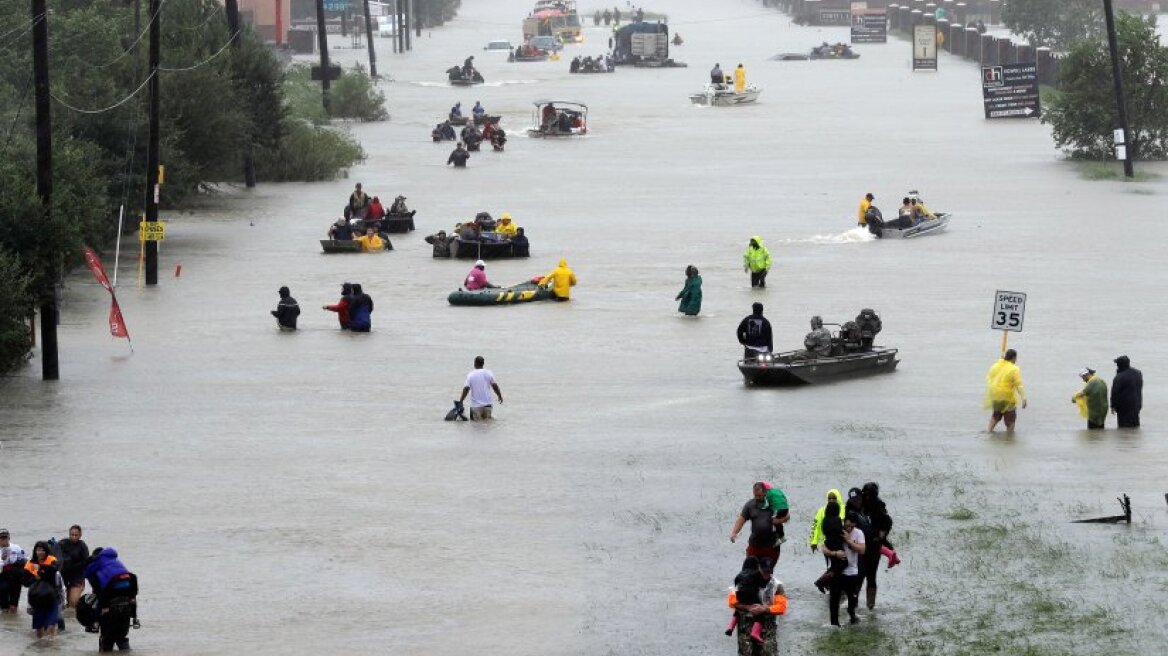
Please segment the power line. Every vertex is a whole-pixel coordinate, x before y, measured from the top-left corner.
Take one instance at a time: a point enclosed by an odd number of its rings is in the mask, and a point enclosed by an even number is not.
[[[6,154],[8,148],[11,143],[15,128],[20,116],[27,98],[28,92],[32,85],[33,79],[30,75],[23,92],[19,103],[17,104],[15,113],[7,135],[3,149],[0,149],[0,157]]]
[[[190,67],[175,68],[171,68],[159,66],[157,70],[169,72],[184,72],[194,70],[212,61],[225,51],[231,45],[234,38],[241,32],[238,31],[229,36],[228,40],[218,51],[206,59]]]
[[[152,72],[136,89],[123,99],[114,104],[104,108],[95,110],[89,110],[75,107],[57,96],[50,93],[51,98],[69,109],[82,114],[99,114],[107,112],[117,108],[126,103],[140,92],[154,76]]]
[[[116,63],[129,54],[135,51],[136,46],[149,31],[151,26],[157,18],[161,10],[162,4],[165,4],[166,0],[162,0],[156,12],[152,15],[146,25],[131,44],[121,53],[110,61],[100,64],[86,64],[82,58],[81,63],[94,68],[106,68]]]
[[[37,22],[44,19],[45,14],[44,13],[37,15],[36,19],[30,19],[26,25],[16,27],[3,34],[0,34],[0,41],[19,30],[24,30],[10,41],[3,44],[4,48],[5,47],[19,39],[29,32],[34,27]]]

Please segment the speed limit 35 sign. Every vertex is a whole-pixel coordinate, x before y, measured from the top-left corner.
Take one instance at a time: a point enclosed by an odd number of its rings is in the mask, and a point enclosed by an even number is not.
[[[1006,291],[997,290],[995,294],[994,308],[991,321],[991,329],[1016,332],[1022,332],[1024,319],[1026,300],[1026,293]]]

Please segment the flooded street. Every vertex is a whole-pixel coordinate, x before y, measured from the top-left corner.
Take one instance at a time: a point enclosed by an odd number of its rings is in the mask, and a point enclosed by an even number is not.
[[[79,522],[90,546],[114,545],[141,579],[141,630],[130,634],[136,651],[156,655],[359,654],[734,654],[725,598],[743,554],[726,536],[755,479],[775,480],[791,499],[792,519],[777,575],[787,586],[791,610],[779,623],[781,654],[855,653],[826,629],[826,602],[811,585],[823,562],[805,546],[809,525],[827,490],[877,480],[896,523],[892,536],[906,564],[881,575],[880,610],[855,633],[887,653],[966,653],[988,636],[1041,653],[1147,653],[1166,644],[1168,414],[1161,391],[1168,372],[1165,230],[1168,166],[1137,163],[1158,177],[1139,183],[1087,180],[1053,148],[1048,128],[1035,121],[984,121],[977,67],[942,54],[939,73],[912,73],[908,41],[856,46],[858,61],[771,62],[769,56],[847,39],[847,28],[803,28],[754,2],[677,0],[660,7],[686,42],[671,53],[689,69],[620,69],[613,75],[568,75],[571,56],[606,51],[607,33],[586,18],[586,44],[567,47],[560,62],[514,63],[481,49],[491,39],[517,40],[530,0],[466,0],[457,20],[416,40],[413,53],[393,56],[388,39],[377,43],[391,121],[350,126],[369,158],[337,182],[228,188],[193,211],[169,212],[157,288],[136,289],[134,253],[123,254],[117,292],[136,351],[107,335],[108,298],[86,269],[71,274],[63,300],[60,382],[42,383],[39,358],[0,384],[0,522],[22,547]],[[901,366],[891,375],[796,389],[748,389],[737,371],[735,329],[754,301],[764,302],[780,351],[800,347],[812,314],[840,324],[870,306],[884,318],[879,343],[900,348]],[[531,260],[488,261],[490,281],[503,286],[549,272],[563,256],[580,277],[571,303],[492,308],[450,307],[444,297],[461,283],[471,262],[434,260],[423,237],[483,211],[512,214],[531,240]],[[985,434],[984,375],[999,354],[1000,334],[988,328],[996,288],[1028,293],[1025,332],[1011,336],[1030,400],[1013,437]],[[417,211],[417,232],[393,236],[393,253],[323,256],[318,244],[357,182],[387,203],[401,193]],[[1095,367],[1109,384],[1119,354],[1128,354],[1147,379],[1142,430],[1087,432],[1069,398],[1083,386],[1076,371]],[[947,232],[913,241],[874,241],[850,232],[864,192],[889,216],[910,188],[955,218]],[[451,146],[430,143],[429,131],[457,100],[467,113],[476,100],[503,118],[508,151],[473,153],[466,171],[443,166]],[[441,421],[478,353],[494,372],[506,399],[488,425]],[[728,71],[740,62],[763,92],[757,106],[700,109],[689,103],[715,61]],[[575,141],[527,139],[533,100],[576,100],[589,106],[589,134]],[[73,623],[53,648],[34,645],[23,612],[0,618],[0,654],[93,651],[96,640]],[[342,282],[360,282],[377,303],[370,335],[343,333],[322,305],[335,302]],[[761,235],[776,260],[765,291],[752,291],[740,260],[750,235]],[[674,300],[690,263],[702,270],[705,302],[696,321],[680,317]],[[298,333],[279,333],[269,314],[286,284],[302,308]],[[1131,495],[1135,517],[1131,527],[1070,524],[1072,519],[1114,514],[1120,493]],[[487,85],[450,88],[443,72],[473,53]],[[364,62],[365,50],[333,50],[339,63]]]

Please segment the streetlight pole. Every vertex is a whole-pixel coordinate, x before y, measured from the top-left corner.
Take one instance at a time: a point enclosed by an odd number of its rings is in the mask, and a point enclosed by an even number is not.
[[[1129,127],[1126,103],[1126,99],[1122,75],[1122,68],[1118,50],[1118,44],[1112,0],[1103,0],[1106,24],[1118,114],[1120,125],[1123,135],[1124,157],[1123,161],[1125,177],[1134,178],[1134,170],[1133,161],[1135,153],[1135,141]]]
[[[52,160],[52,139],[48,52],[48,14],[45,0],[33,0],[31,4],[36,126],[36,189],[42,205],[42,215],[47,225],[51,221],[51,199],[53,191]],[[56,287],[59,268],[56,255],[50,261],[37,263],[44,269],[40,280],[49,288],[40,290],[41,298],[40,312],[42,375],[42,380],[59,380],[59,372],[57,330],[58,314]],[[43,253],[48,250],[42,247],[37,250]]]

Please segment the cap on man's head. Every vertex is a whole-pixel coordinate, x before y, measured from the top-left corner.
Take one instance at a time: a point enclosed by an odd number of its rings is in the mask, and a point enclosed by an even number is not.
[[[4,538],[10,537],[10,535],[8,529],[0,529],[0,537],[6,537]]]
[[[485,263],[484,261],[480,259],[475,262],[474,266],[477,267],[485,267]]]
[[[1121,355],[1116,358],[1113,362],[1117,364],[1126,363],[1130,363],[1130,358],[1125,355]]]
[[[1081,377],[1086,377],[1091,375],[1095,373],[1095,371],[1089,367],[1085,367],[1080,370],[1079,375]]]
[[[875,198],[874,194],[871,193],[867,193],[865,197],[869,200],[874,200]]]

